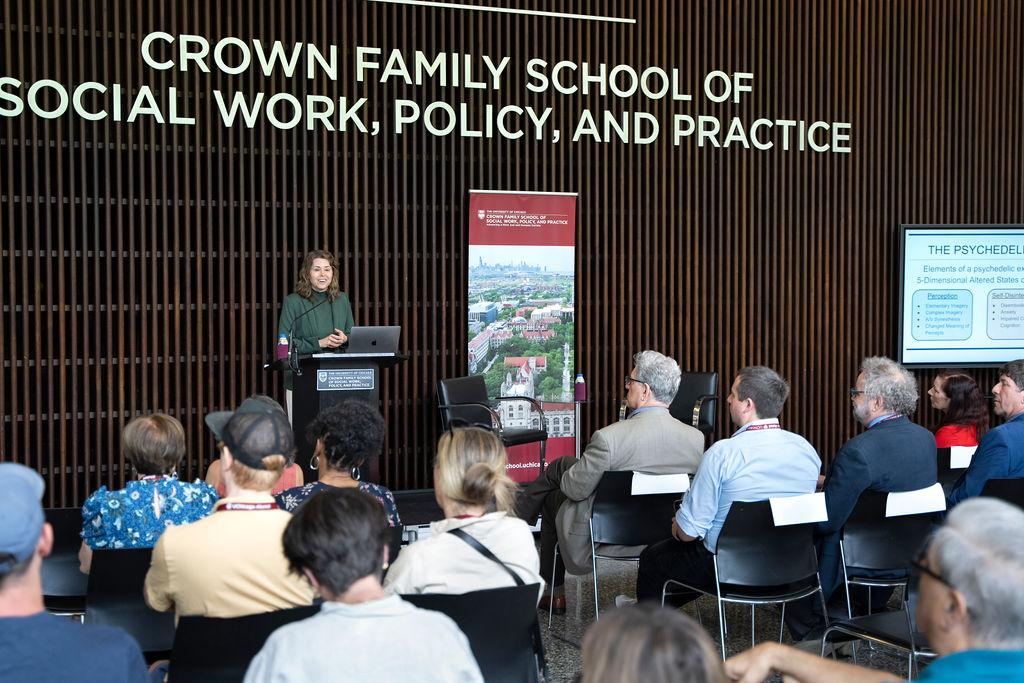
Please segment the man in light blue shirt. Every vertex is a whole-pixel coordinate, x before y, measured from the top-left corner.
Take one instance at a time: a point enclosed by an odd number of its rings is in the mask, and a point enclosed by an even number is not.
[[[731,438],[716,442],[705,454],[688,492],[672,523],[672,539],[648,547],[641,555],[637,583],[637,600],[659,600],[665,580],[674,579],[714,590],[715,580],[713,559],[719,534],[733,501],[755,501],[814,492],[821,466],[816,450],[801,436],[781,429],[778,417],[789,394],[789,386],[775,371],[762,365],[742,369],[733,382],[727,401],[732,420],[739,428]],[[674,595],[675,604],[684,604],[699,596],[696,592]]]

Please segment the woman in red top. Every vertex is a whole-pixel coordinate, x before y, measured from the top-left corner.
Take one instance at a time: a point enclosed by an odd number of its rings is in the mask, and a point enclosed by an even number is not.
[[[932,407],[943,414],[940,425],[936,432],[936,444],[938,448],[947,448],[953,446],[976,446],[987,429],[989,420],[987,404],[974,378],[962,371],[946,369],[939,373],[934,379],[932,388],[928,392]]]

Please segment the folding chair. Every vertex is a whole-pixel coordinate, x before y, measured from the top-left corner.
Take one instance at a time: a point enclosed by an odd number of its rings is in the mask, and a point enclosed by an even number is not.
[[[543,645],[540,641],[537,623],[537,597],[540,591],[538,583],[525,585],[477,591],[461,594],[416,594],[402,595],[403,599],[419,607],[444,613],[454,621],[467,637],[484,679],[490,683],[537,682],[545,667]]]
[[[945,509],[943,488],[937,484],[921,491],[896,494],[874,491],[863,492],[843,528],[840,545],[848,619],[826,629],[822,641],[822,655],[835,633],[897,648],[909,652],[908,668],[912,676],[918,655],[926,654],[928,648],[920,646],[920,634],[915,634],[907,600],[907,570],[933,529],[936,512]],[[850,586],[866,587],[869,592],[874,588],[903,588],[903,613],[900,618],[886,617],[864,619],[853,615]],[[921,494],[931,498],[911,509],[920,511],[902,515],[905,510],[890,509],[890,501]],[[890,574],[889,578],[879,577],[883,573]]]
[[[174,635],[168,678],[172,683],[236,683],[242,680],[251,661],[262,648],[268,638],[276,629],[289,623],[311,617],[319,611],[320,605],[312,605],[234,618],[217,618],[197,616],[184,616],[179,619]]]
[[[670,538],[671,532],[670,521],[674,513],[674,504],[689,487],[689,474],[650,475],[631,471],[610,471],[604,473],[595,491],[590,520],[595,620],[599,619],[598,559],[639,562],[639,554],[610,554],[611,546],[646,546]],[[553,604],[549,608],[549,629],[552,622]],[[552,586],[554,582],[554,563],[552,567]],[[556,544],[555,555],[556,561],[559,550]]]
[[[670,579],[663,586],[662,605],[670,594],[667,590],[671,584],[717,598],[722,658],[727,658],[727,629],[724,608],[725,602],[751,605],[751,645],[755,643],[754,610],[757,605],[782,604],[782,621],[785,616],[785,604],[817,594],[826,608],[818,572],[816,551],[813,542],[813,524],[809,522],[776,526],[770,500],[752,502],[733,502],[720,534],[714,559],[715,580],[714,593],[708,588]],[[803,499],[822,494],[794,497]],[[783,626],[780,622],[780,640]]]
[[[88,576],[80,571],[78,553],[81,546],[82,513],[80,508],[46,508],[45,513],[46,521],[52,525],[54,536],[54,541],[51,554],[43,560],[41,570],[42,587],[45,607],[51,613],[62,616],[84,616]]]
[[[989,479],[983,488],[981,495],[997,498],[1013,504],[1024,509],[1024,479],[1017,479]]]
[[[171,649],[174,636],[174,612],[161,613],[150,609],[144,602],[144,580],[149,568],[152,549],[126,549],[122,550],[94,550],[87,591],[85,623],[108,624],[122,628],[135,638],[144,653],[165,652]]]

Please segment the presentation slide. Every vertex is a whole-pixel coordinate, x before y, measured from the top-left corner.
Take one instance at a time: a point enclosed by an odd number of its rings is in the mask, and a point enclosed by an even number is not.
[[[1024,226],[903,226],[902,248],[901,325],[901,359],[904,364],[957,367],[1000,364],[1024,356]]]

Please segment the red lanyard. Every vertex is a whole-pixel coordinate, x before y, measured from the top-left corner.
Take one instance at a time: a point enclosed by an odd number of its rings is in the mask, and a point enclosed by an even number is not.
[[[217,505],[217,511],[259,511],[277,509],[278,507],[277,502],[250,503],[235,502],[229,502]]]

